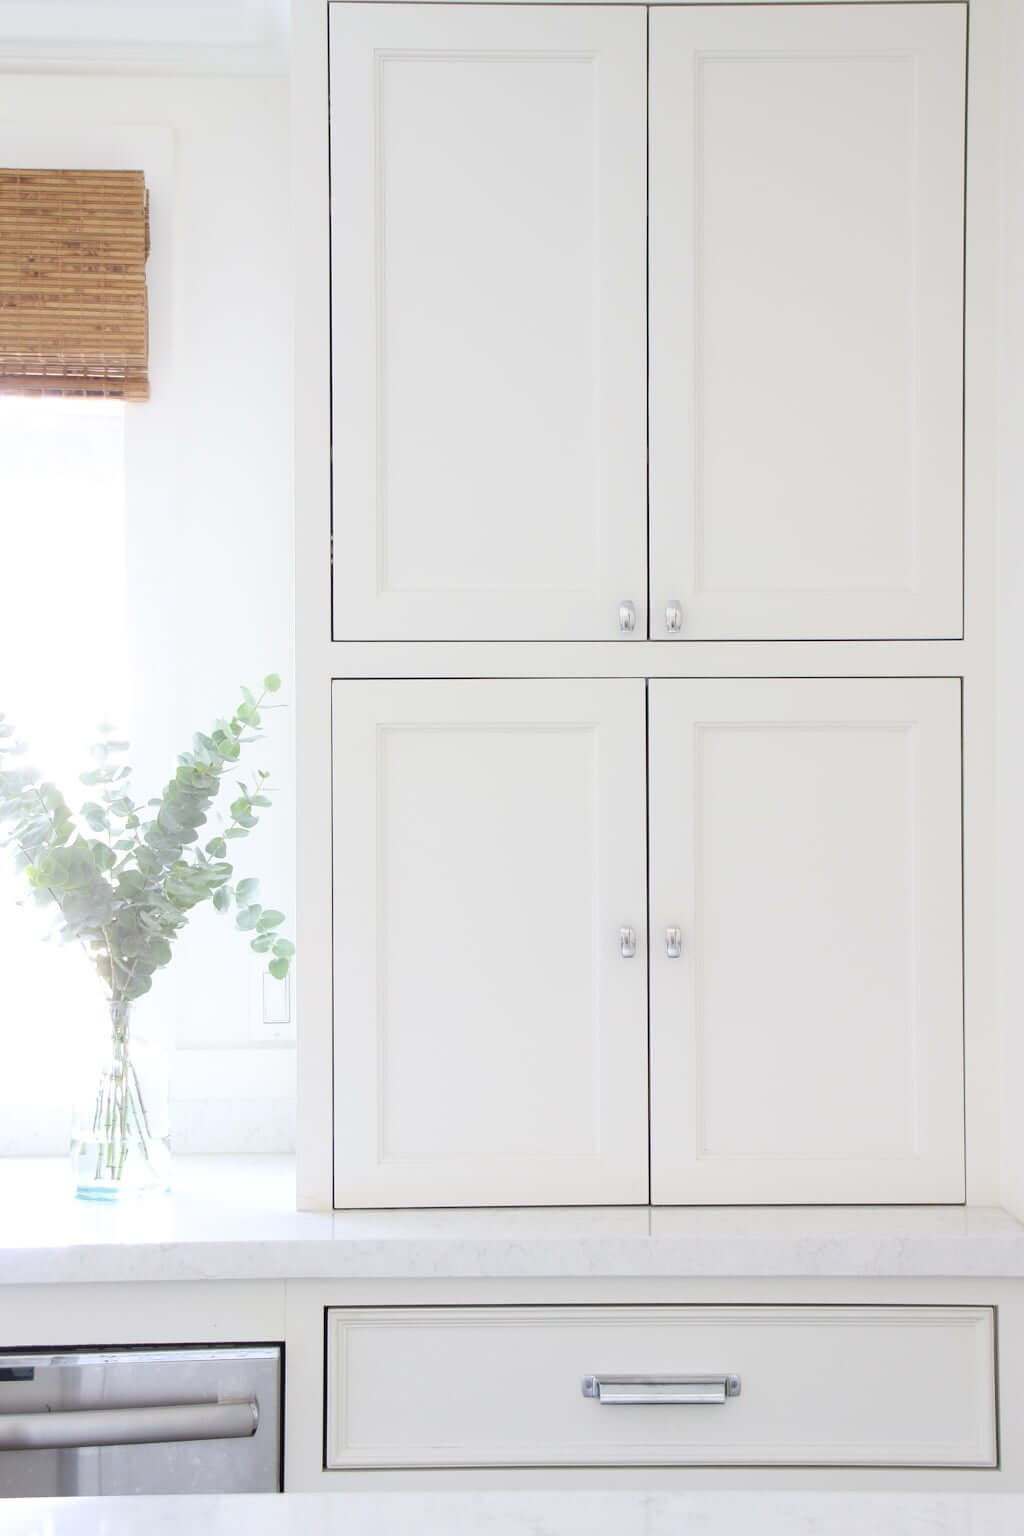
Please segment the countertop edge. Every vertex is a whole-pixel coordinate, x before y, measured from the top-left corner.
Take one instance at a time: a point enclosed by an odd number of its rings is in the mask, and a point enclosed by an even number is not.
[[[476,1239],[314,1239],[194,1241],[160,1243],[82,1244],[0,1250],[0,1285],[193,1281],[257,1281],[449,1279],[778,1279],[953,1278],[1015,1279],[1024,1277],[1024,1238],[962,1238],[898,1240],[866,1243],[842,1238],[806,1243],[796,1240],[629,1240],[619,1243],[598,1239],[483,1241]]]

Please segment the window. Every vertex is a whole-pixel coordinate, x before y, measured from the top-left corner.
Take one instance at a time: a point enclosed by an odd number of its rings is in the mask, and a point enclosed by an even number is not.
[[[0,401],[0,707],[29,746],[32,761],[60,786],[74,810],[88,794],[77,777],[89,763],[88,748],[100,720],[127,721],[132,668],[127,622],[124,445],[124,406],[115,401],[2,397]],[[38,1115],[40,1107],[59,1112],[63,1126],[73,1078],[90,1027],[103,1025],[103,993],[87,960],[76,947],[42,943],[51,915],[30,899],[21,907],[26,888],[5,849],[0,857],[0,1147],[52,1152],[54,1116]]]

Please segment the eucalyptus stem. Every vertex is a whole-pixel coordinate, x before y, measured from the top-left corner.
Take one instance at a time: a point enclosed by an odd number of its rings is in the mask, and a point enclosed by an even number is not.
[[[115,999],[110,1002],[111,1026],[110,1057],[103,1070],[97,1092],[92,1124],[93,1136],[97,1144],[93,1182],[119,1183],[122,1179],[133,1142],[137,1143],[139,1153],[147,1163],[152,1161],[153,1132],[147,1112],[137,1069],[131,1053],[131,1037],[128,1005]]]

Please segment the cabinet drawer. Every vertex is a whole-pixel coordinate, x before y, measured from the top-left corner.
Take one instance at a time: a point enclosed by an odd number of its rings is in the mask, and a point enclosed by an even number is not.
[[[995,1466],[996,1432],[993,1310],[986,1307],[724,1306],[332,1308],[327,1319],[327,1468],[707,1464],[736,1465]]]

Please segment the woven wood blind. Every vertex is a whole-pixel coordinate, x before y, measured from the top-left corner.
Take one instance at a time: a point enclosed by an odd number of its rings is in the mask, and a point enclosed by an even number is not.
[[[143,173],[0,169],[0,394],[37,395],[101,395],[139,401],[148,397],[148,316],[145,268],[148,251],[148,199]]]

